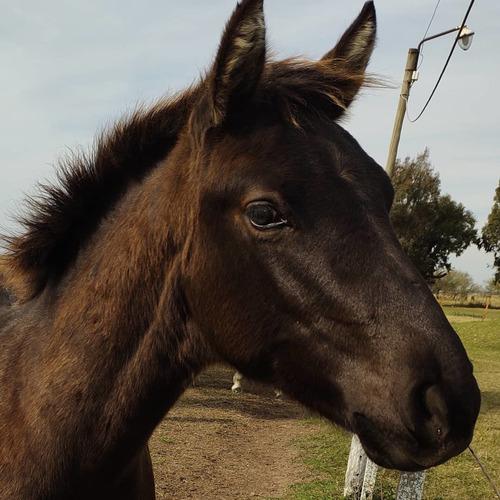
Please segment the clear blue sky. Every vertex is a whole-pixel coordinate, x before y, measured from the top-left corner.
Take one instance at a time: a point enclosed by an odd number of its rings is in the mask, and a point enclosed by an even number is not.
[[[82,2],[21,0],[14,2],[0,0],[0,89],[0,226],[13,227],[7,215],[20,210],[23,193],[31,193],[37,180],[52,179],[55,161],[70,148],[90,146],[96,133],[139,102],[148,102],[159,96],[182,88],[194,80],[211,61],[225,21],[235,4],[236,0],[170,0],[138,2],[111,0],[89,0]],[[425,115],[415,125],[405,121],[399,156],[414,155],[428,146],[432,161],[442,180],[442,189],[473,212],[482,227],[489,211],[500,174],[500,106],[496,86],[500,80],[499,43],[500,2],[478,0],[467,23],[477,32],[472,47],[468,52],[457,50],[435,98]],[[301,54],[316,59],[330,49],[361,8],[363,2],[335,0],[265,0],[270,45],[279,58]],[[369,69],[399,85],[408,49],[422,38],[436,0],[379,0],[376,4],[379,23],[378,44]],[[379,163],[384,166],[399,89],[369,90],[357,101],[344,125]],[[419,82],[413,87],[409,112],[415,116],[431,89],[452,42],[449,36],[426,45]],[[470,0],[442,0],[430,34],[459,25]],[[491,258],[473,248],[454,262],[457,269],[468,271],[479,284],[491,276]]]

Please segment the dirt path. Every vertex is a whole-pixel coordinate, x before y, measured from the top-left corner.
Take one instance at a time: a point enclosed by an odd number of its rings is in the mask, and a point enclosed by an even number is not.
[[[301,407],[289,401],[276,399],[272,391],[247,382],[242,393],[234,394],[230,391],[232,371],[218,366],[206,372],[199,377],[194,388],[188,390],[156,431],[150,443],[155,473],[157,495],[158,499],[173,499],[228,500],[275,497],[283,495],[290,484],[308,479],[308,472],[301,463],[292,441],[314,431],[314,426],[304,425],[301,421],[305,413]]]

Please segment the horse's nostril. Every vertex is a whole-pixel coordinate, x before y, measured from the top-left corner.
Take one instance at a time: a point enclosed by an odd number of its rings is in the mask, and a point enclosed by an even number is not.
[[[425,408],[431,417],[433,416],[441,418],[446,418],[448,413],[447,405],[444,398],[441,390],[437,385],[433,385],[426,388],[424,394],[424,402]]]
[[[428,441],[441,441],[446,437],[448,430],[448,406],[442,391],[438,385],[431,385],[423,388],[423,395],[421,392],[419,399],[421,407],[421,416],[422,420],[418,426],[421,430],[421,439]]]

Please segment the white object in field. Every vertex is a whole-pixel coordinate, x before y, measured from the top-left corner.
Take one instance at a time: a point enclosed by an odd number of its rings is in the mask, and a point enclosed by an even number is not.
[[[351,445],[345,478],[344,497],[353,498],[358,498],[361,493],[367,461],[367,456],[364,451],[357,435],[353,435]]]
[[[373,494],[375,485],[377,470],[377,465],[369,459],[365,453],[357,436],[353,434],[346,473],[345,479],[344,496],[349,498],[365,500],[370,500]],[[423,496],[423,492],[425,479],[425,471],[421,472],[413,473],[401,472],[397,493],[396,500],[421,500]]]
[[[424,472],[408,473],[401,473],[397,493],[396,500],[421,500],[423,496],[424,483],[425,479],[425,470]]]
[[[372,500],[374,491],[378,467],[376,464],[367,457],[366,462],[361,493],[360,500]]]
[[[243,377],[241,373],[237,372],[235,372],[235,374],[233,376],[233,384],[231,388],[231,389],[233,392],[237,392],[241,391],[241,382]]]
[[[239,372],[235,372],[233,376],[233,384],[231,388],[232,392],[240,392],[241,390],[241,383],[243,379],[243,375]],[[279,389],[274,389],[274,393],[276,398],[281,398],[283,394],[281,390]]]

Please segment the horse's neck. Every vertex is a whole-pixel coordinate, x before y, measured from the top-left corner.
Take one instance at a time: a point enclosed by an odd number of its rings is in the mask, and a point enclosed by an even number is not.
[[[148,210],[140,206],[141,193],[135,193],[139,206],[131,210],[121,207],[97,233],[57,291],[47,302],[48,317],[41,321],[31,320],[32,346],[28,349],[12,348],[10,355],[20,359],[13,376],[22,377],[23,392],[16,398],[24,401],[14,409],[4,406],[4,415],[18,413],[19,422],[28,422],[28,428],[37,429],[36,442],[30,443],[30,449],[40,450],[31,457],[35,462],[48,455],[61,463],[52,466],[57,472],[62,463],[79,464],[78,468],[101,471],[116,470],[144,445],[155,426],[180,394],[193,372],[201,367],[199,338],[184,313],[182,292],[179,285],[178,260],[168,238],[155,234]],[[70,461],[64,459],[67,453],[73,454]],[[57,425],[51,420],[57,415]]]

